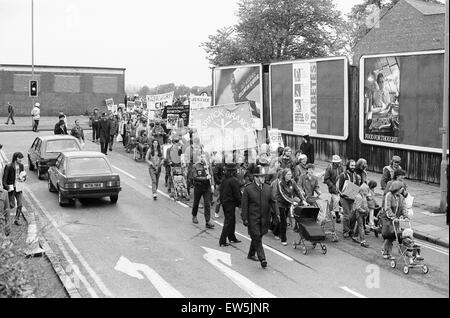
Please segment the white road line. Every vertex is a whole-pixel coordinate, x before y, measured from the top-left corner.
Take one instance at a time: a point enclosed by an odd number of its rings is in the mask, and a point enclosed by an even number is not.
[[[290,257],[284,254],[283,253],[276,250],[271,247],[266,245],[267,244],[263,244],[263,247],[271,251],[281,257],[289,261],[293,261],[294,260]],[[246,239],[247,240],[251,241],[251,238],[238,232],[236,232],[234,233]],[[224,225],[217,221],[215,221],[213,222],[223,227],[223,226]]]
[[[367,297],[354,291],[351,289],[345,286],[344,286],[340,287],[340,288],[349,293],[359,298],[367,298]]]
[[[84,258],[79,251],[74,245],[72,241],[59,229],[58,225],[51,215],[47,211],[36,197],[26,185],[25,188],[26,190],[37,203],[46,217],[47,217],[54,227],[59,234],[69,247],[86,270],[102,292],[105,296],[110,297],[115,297],[112,293],[105,285],[101,279],[91,267]]]
[[[113,165],[112,166],[112,167],[120,172],[121,172],[126,175],[132,179],[136,180],[136,176],[135,178],[134,176],[119,168]]]
[[[417,240],[418,245],[422,247],[430,249],[437,252],[448,256],[449,254],[448,250],[443,249],[436,246],[434,246],[421,240]]]
[[[170,199],[171,200],[172,200],[174,199],[164,192],[160,190],[157,190],[157,192],[166,197]],[[177,204],[185,208],[189,208],[189,206],[179,201],[175,201]],[[147,187],[151,189],[151,186],[147,185]]]
[[[95,291],[92,286],[87,280],[84,275],[80,272],[78,266],[76,266],[71,257],[64,246],[58,238],[56,238],[56,242],[55,242],[63,254],[64,258],[66,259],[69,264],[70,268],[73,269],[73,270],[82,283],[83,283],[91,297],[95,298],[99,298],[99,297]],[[68,285],[73,285],[72,281],[68,282],[64,282],[70,284]],[[42,207],[39,201],[36,201],[41,208],[42,210]],[[29,191],[24,195],[31,194]]]

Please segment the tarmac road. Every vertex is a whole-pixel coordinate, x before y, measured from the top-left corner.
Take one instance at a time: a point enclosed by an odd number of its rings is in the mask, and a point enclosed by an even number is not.
[[[157,201],[153,201],[150,188],[150,178],[145,163],[132,161],[132,154],[126,154],[121,145],[115,145],[115,150],[108,153],[108,158],[121,177],[122,188],[117,205],[110,204],[109,199],[93,200],[83,206],[78,200],[76,206],[63,208],[58,205],[57,194],[48,192],[47,181],[37,179],[35,172],[28,172],[26,199],[39,218],[45,236],[54,250],[61,258],[69,271],[84,297],[187,297],[198,298],[221,297],[228,298],[263,297],[402,297],[406,298],[449,297],[448,258],[448,249],[428,244],[423,247],[423,255],[430,271],[426,276],[418,269],[412,269],[408,275],[403,274],[401,265],[394,269],[381,257],[380,250],[382,241],[371,235],[367,238],[371,248],[365,249],[350,240],[340,239],[338,243],[326,242],[329,251],[325,256],[317,249],[305,255],[289,246],[283,246],[269,233],[263,240],[269,267],[264,271],[258,262],[249,261],[246,257],[250,242],[246,230],[238,216],[236,230],[242,242],[228,247],[219,247],[218,242],[223,221],[223,213],[219,219],[211,219],[217,224],[214,230],[205,230],[203,214],[198,215],[199,225],[192,224],[190,208],[160,195]],[[36,134],[31,132],[0,133],[0,139],[9,158],[14,151],[22,151],[25,155]],[[288,243],[298,239],[298,234],[288,229]],[[86,150],[99,150],[100,146],[89,141],[86,145]],[[163,173],[160,182],[160,190],[165,192]],[[338,224],[337,229],[340,236],[342,227]]]

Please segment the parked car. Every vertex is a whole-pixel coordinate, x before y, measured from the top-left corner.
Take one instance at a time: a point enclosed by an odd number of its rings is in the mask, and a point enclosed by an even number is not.
[[[43,177],[50,167],[54,165],[59,154],[64,151],[81,151],[81,145],[78,139],[72,136],[66,135],[53,135],[49,136],[41,136],[36,138],[28,151],[28,162],[29,170],[32,171],[37,170],[37,175],[40,180]]]
[[[50,192],[58,192],[59,204],[62,206],[66,204],[75,204],[75,199],[110,197],[111,203],[115,204],[118,200],[118,195],[121,190],[120,183],[120,178],[118,174],[113,172],[111,165],[105,155],[99,152],[85,151],[75,151],[73,152],[64,152],[59,155],[54,166],[49,168],[48,188]]]

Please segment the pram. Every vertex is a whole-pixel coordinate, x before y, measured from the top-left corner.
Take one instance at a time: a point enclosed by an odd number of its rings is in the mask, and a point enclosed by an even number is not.
[[[308,254],[307,253],[307,248],[311,246],[314,250],[317,244],[319,244],[322,250],[323,255],[327,253],[327,249],[326,245],[322,243],[326,238],[325,232],[317,220],[318,215],[320,208],[309,206],[303,206],[301,207],[296,207],[294,210],[294,217],[297,222],[299,229],[299,233],[300,239],[298,243],[294,241],[293,244],[293,248],[296,249],[300,245],[302,246],[304,255]],[[304,241],[309,241],[312,245],[307,245]]]
[[[183,167],[179,164],[172,164],[170,168],[170,178],[169,182],[170,182],[172,187],[171,196],[176,200],[182,199],[186,200],[190,200],[190,195],[188,194],[187,185],[186,179],[184,174]]]
[[[396,259],[390,260],[390,266],[395,269],[397,262],[403,260],[404,264],[403,269],[404,274],[408,274],[410,268],[415,268],[420,267],[423,273],[427,274],[429,270],[422,260],[417,260],[416,255],[420,249],[420,246],[416,245],[412,246],[406,246],[403,242],[402,233],[404,229],[409,228],[411,229],[411,224],[409,219],[393,219],[393,225],[394,231],[398,244],[398,249],[400,256]],[[413,259],[413,263],[410,262],[410,257],[414,258]]]
[[[141,144],[137,142],[136,141],[135,146],[133,152],[133,156],[135,161],[141,161],[145,160],[145,156],[149,146],[148,144]],[[143,149],[138,149],[141,148]]]

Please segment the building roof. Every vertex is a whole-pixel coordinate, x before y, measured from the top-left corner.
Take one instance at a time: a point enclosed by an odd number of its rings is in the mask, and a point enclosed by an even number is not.
[[[73,66],[61,66],[39,65],[34,65],[35,72],[42,72],[65,73],[81,73],[112,74],[121,75],[125,73],[125,68],[99,67]],[[32,65],[7,64],[0,64],[0,71],[19,72],[31,72]]]
[[[405,0],[405,1],[419,11],[424,15],[428,15],[445,14],[445,5],[443,4],[435,3],[422,0]]]

